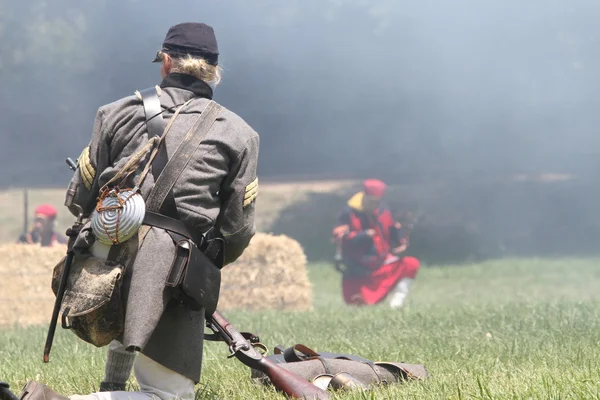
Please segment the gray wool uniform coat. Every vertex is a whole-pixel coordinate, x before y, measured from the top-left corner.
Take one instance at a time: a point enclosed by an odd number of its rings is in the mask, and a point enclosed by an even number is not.
[[[258,183],[256,174],[259,149],[259,136],[242,118],[224,108],[203,141],[198,151],[173,187],[174,198],[180,219],[192,234],[205,234],[219,218],[221,232],[225,242],[225,265],[234,261],[241,255],[255,233],[254,214]],[[135,258],[127,263],[123,284],[126,311],[124,332],[119,341],[129,350],[137,350],[164,366],[189,378],[198,383],[200,379],[204,325],[204,313],[192,311],[182,305],[172,302],[165,284],[175,253],[174,243],[166,231],[152,226]],[[148,141],[142,102],[135,94],[98,108],[91,141],[78,158],[78,167],[72,179],[78,184],[75,202],[91,214],[101,187],[112,178],[125,162]],[[212,97],[212,89],[204,82],[183,74],[170,74],[162,82],[160,100],[163,110],[163,117],[167,123],[177,107],[189,99],[193,99],[179,114],[166,137],[167,153],[171,155]],[[146,198],[153,186],[155,178],[150,171],[141,187],[142,195]],[[143,165],[130,178],[131,182],[143,169]],[[72,206],[69,210],[76,216],[77,210]]]

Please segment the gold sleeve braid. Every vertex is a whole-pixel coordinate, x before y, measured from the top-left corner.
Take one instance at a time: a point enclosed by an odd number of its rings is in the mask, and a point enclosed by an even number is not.
[[[258,192],[258,178],[255,178],[250,184],[245,187],[245,192],[244,196],[243,207],[245,207],[249,205],[257,198]]]
[[[85,186],[90,191],[96,175],[96,171],[91,163],[90,158],[90,150],[89,146],[84,148],[77,161],[77,162],[82,179]]]

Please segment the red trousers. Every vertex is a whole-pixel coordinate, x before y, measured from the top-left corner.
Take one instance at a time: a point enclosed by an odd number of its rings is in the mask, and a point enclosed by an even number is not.
[[[419,260],[413,257],[404,257],[400,258],[389,255],[383,265],[376,269],[368,276],[359,278],[343,279],[342,283],[342,287],[344,299],[347,304],[362,305],[372,305],[381,302],[402,278],[415,278],[417,274],[420,264]]]

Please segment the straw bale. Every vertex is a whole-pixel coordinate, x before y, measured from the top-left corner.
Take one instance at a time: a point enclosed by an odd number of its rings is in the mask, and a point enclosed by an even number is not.
[[[257,233],[244,254],[234,263],[224,268],[219,309],[225,310],[230,309],[262,310],[266,309],[291,310],[308,310],[312,308],[312,289],[306,272],[306,257],[299,243],[289,237]],[[50,286],[53,268],[66,255],[66,246],[43,248],[36,245],[14,244],[0,245],[0,328],[17,325],[23,326],[49,323],[55,298]]]
[[[219,310],[242,309],[251,311],[262,310],[285,310],[306,311],[312,309],[312,287],[308,278],[306,266],[307,261],[306,256],[301,246],[296,240],[284,235],[274,235],[263,233],[257,233],[246,250],[237,261],[225,267],[222,272],[221,293],[218,306]]]
[[[47,323],[51,317],[54,300],[54,295],[50,287],[53,267],[66,255],[66,246],[60,246],[49,248],[45,248],[35,245],[15,244],[0,245],[0,327],[18,325],[25,326],[29,325]]]

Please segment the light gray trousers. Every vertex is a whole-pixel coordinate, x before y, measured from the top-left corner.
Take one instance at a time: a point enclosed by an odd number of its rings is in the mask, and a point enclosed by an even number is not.
[[[134,375],[140,387],[140,391],[132,392],[126,391],[100,392],[84,395],[69,396],[71,400],[146,400],[150,399],[163,400],[172,400],[176,399],[191,400],[195,399],[195,385],[192,380],[165,367],[140,353],[136,354],[126,351],[120,342],[114,341],[108,347],[108,357],[105,369],[105,382],[118,383],[126,383],[133,369]]]

